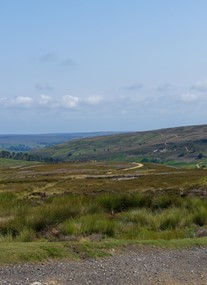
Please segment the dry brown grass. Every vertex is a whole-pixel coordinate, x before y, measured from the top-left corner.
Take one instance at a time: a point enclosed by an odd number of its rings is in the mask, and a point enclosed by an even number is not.
[[[38,197],[38,194],[48,196],[56,194],[69,193],[80,193],[82,194],[106,192],[133,192],[149,190],[155,191],[160,190],[175,189],[183,191],[190,188],[203,186],[207,185],[206,170],[199,169],[197,170],[189,170],[177,169],[161,165],[151,164],[146,164],[141,168],[137,169],[133,169],[134,163],[105,163],[92,162],[88,163],[73,163],[47,164],[27,166],[14,168],[8,167],[0,167],[0,192],[11,192],[23,197]]]

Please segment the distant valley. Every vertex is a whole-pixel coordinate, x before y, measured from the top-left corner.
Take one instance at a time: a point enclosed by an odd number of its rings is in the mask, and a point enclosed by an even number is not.
[[[10,134],[0,135],[0,149],[2,150],[17,151],[29,151],[33,149],[40,148],[42,148],[52,146],[56,144],[60,144],[71,140],[74,139],[90,137],[108,135],[108,134],[112,134],[114,132],[84,132],[80,133],[65,133],[43,134]]]

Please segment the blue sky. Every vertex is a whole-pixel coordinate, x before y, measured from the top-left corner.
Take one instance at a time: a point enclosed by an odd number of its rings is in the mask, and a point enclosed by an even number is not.
[[[102,1],[96,0],[0,0],[0,6],[0,116],[0,133],[40,133],[63,132],[100,131],[135,131],[194,124],[207,124],[207,39],[206,35],[207,25],[207,0],[201,0],[106,0]]]

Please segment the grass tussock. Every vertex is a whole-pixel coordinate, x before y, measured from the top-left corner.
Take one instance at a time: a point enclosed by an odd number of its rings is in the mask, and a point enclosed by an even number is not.
[[[98,214],[92,214],[94,215],[87,214],[89,215],[79,217],[79,218],[74,219],[70,220],[67,221],[63,224],[61,229],[64,234],[69,235],[81,235],[85,236],[95,234],[101,234],[105,236],[111,237],[114,235],[114,231],[115,225],[114,221],[109,219],[104,215]]]
[[[106,194],[92,195],[77,195],[73,194],[69,195],[50,197],[40,201],[28,200],[20,200],[12,195],[0,195],[0,242],[15,241],[30,242],[44,239],[49,240],[57,240],[75,238],[90,237],[98,234],[102,239],[112,237],[116,239],[149,240],[185,238],[193,238],[197,229],[201,227],[207,227],[207,200],[193,197],[183,197],[173,194],[158,194],[156,195],[144,193],[120,193],[118,196],[115,192]]]

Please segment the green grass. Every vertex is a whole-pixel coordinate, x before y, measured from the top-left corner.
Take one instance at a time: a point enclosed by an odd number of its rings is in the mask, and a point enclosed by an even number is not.
[[[197,169],[197,164],[196,160],[195,162],[187,162],[171,161],[167,161],[163,163],[166,165],[167,165],[178,168],[193,169]]]
[[[33,165],[40,164],[40,162],[30,161],[16,160],[12,159],[0,158],[0,167],[20,167]]]
[[[1,254],[0,257],[0,262],[1,264],[6,263],[29,262],[41,261],[46,260],[62,258],[71,257],[70,253],[66,250],[63,243],[53,243],[55,244],[44,242],[36,242],[38,243],[32,242],[26,242],[28,243],[20,242],[10,243],[6,242],[8,243],[0,243]]]
[[[103,214],[92,214],[94,215],[87,214],[89,215],[82,216],[78,218],[65,221],[62,226],[61,231],[65,234],[70,236],[71,235],[76,235],[89,236],[95,234],[101,234],[101,235],[109,237],[114,236],[115,224],[113,220],[109,219]]]
[[[14,197],[7,199],[0,200],[0,234],[2,240],[13,239],[13,241],[36,241],[42,238],[50,241],[73,237],[80,239],[83,237],[90,237],[94,234],[100,234],[102,239],[112,237],[116,239],[138,239],[142,240],[153,239],[169,239],[193,237],[197,228],[207,226],[207,201],[200,198],[192,197],[180,197],[179,194],[169,193],[152,194],[146,193],[121,193],[118,195],[114,193],[103,194],[83,196],[79,195],[69,195],[50,197],[37,203],[32,200],[20,200]]]
[[[108,256],[114,254],[118,252],[122,252],[132,247],[135,249],[144,248],[142,246],[172,249],[178,249],[187,248],[195,246],[207,246],[207,238],[200,238],[198,239],[188,239],[164,240],[152,240],[140,241],[135,240],[131,241],[127,240],[116,240],[110,239],[100,242],[91,242],[83,239],[79,242],[46,242],[42,241],[38,242],[10,242],[0,243],[0,249],[1,253],[0,258],[0,264],[11,264],[29,262],[39,262],[53,260],[71,259],[94,258]]]

